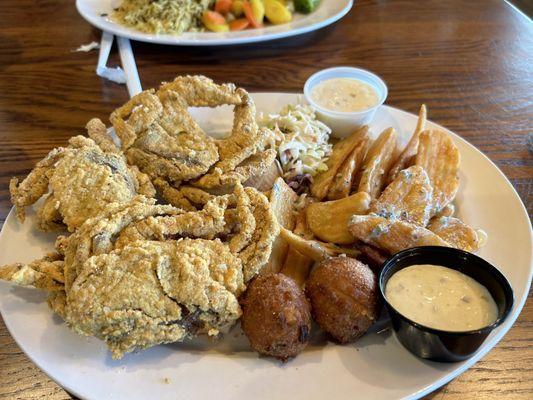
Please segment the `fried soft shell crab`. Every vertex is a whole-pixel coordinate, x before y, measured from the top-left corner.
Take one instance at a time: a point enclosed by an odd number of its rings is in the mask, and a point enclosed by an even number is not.
[[[153,180],[165,183],[176,189],[184,185],[213,190],[222,189],[229,191],[236,180],[242,183],[254,176],[265,172],[274,161],[276,152],[272,149],[265,149],[269,139],[269,131],[258,127],[255,117],[255,106],[249,94],[243,89],[231,84],[216,85],[211,79],[201,76],[182,76],[169,83],[163,84],[157,91],[151,90],[145,91],[135,96],[126,104],[113,112],[110,119],[121,142],[121,147],[130,163],[137,166]],[[188,107],[215,107],[222,105],[234,105],[234,122],[231,132],[227,138],[216,140],[206,135],[188,112]]]
[[[13,178],[10,183],[11,199],[16,208],[17,216],[21,222],[25,220],[25,209],[45,195],[44,203],[37,211],[39,228],[46,231],[61,229],[65,226],[72,232],[82,225],[84,221],[103,212],[110,203],[125,203],[133,199],[136,195],[141,194],[151,197],[155,195],[155,189],[146,176],[133,166],[128,166],[123,156],[107,136],[105,127],[99,119],[93,119],[87,125],[90,138],[78,136],[69,139],[69,147],[53,149],[44,159],[39,161],[27,177],[21,183],[17,178]]]
[[[459,153],[452,140],[443,132],[425,130],[426,108],[422,107],[417,129],[404,151],[398,157],[396,132],[390,127],[372,142],[366,126],[335,145],[327,164],[329,169],[318,174],[309,190],[314,198],[299,197],[280,178],[274,183],[266,175],[278,176],[269,129],[259,129],[255,119],[255,105],[246,91],[231,84],[218,85],[204,76],[184,76],[153,90],[142,92],[111,114],[111,120],[121,144],[117,148],[99,119],[88,124],[89,138],[73,137],[68,148],[53,150],[20,185],[15,179],[10,187],[19,218],[24,219],[24,208],[51,190],[39,212],[39,226],[45,230],[66,225],[73,235],[58,237],[55,252],[28,264],[13,264],[0,268],[0,278],[49,291],[48,305],[75,331],[105,340],[116,359],[133,350],[184,340],[200,334],[215,336],[228,330],[243,315],[242,327],[255,351],[285,360],[295,356],[308,344],[312,314],[320,327],[340,342],[352,342],[361,336],[380,314],[375,272],[355,258],[368,260],[376,272],[387,255],[415,245],[452,246],[474,251],[481,245],[477,232],[453,216],[453,200],[458,188]],[[232,132],[225,138],[217,141],[204,133],[188,112],[189,107],[215,107],[223,104],[235,106]],[[270,201],[257,189],[242,186],[258,180],[269,181]],[[321,263],[303,287],[314,260]],[[156,205],[154,186],[167,205]]]
[[[255,276],[267,262],[273,242],[279,229],[265,196],[252,188],[244,188],[238,183],[233,194],[211,198],[200,211],[186,211],[167,205],[156,205],[153,201],[140,196],[128,204],[112,204],[104,214],[87,220],[72,236],[57,241],[57,252],[26,265],[18,264],[9,265],[0,270],[0,278],[24,285],[32,285],[50,291],[49,304],[75,331],[105,340],[116,359],[122,357],[125,353],[163,343],[181,341],[199,334],[216,335],[229,329],[242,314],[237,298],[245,290],[247,282]]]

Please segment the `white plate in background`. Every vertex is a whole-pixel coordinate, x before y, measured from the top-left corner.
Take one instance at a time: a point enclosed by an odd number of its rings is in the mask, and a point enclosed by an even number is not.
[[[110,19],[114,8],[120,6],[121,0],[76,0],[76,6],[82,17],[95,27],[122,37],[144,42],[172,45],[203,46],[232,45],[259,42],[289,37],[306,33],[322,28],[335,22],[348,13],[353,5],[354,0],[322,0],[315,11],[306,15],[297,13],[293,13],[293,19],[290,23],[279,25],[267,25],[263,28],[221,33],[215,32],[185,32],[180,35],[166,34],[150,34],[118,24]]]

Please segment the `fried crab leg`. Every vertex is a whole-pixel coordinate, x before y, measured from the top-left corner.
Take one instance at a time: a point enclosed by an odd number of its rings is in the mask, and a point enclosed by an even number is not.
[[[48,173],[49,169],[61,158],[65,149],[63,148],[56,148],[51,151],[43,160],[39,161],[27,177],[20,183],[17,178],[12,178],[9,186],[12,204],[15,206],[18,219],[22,222],[25,220],[25,207],[29,206],[33,204],[48,191],[49,178]]]
[[[7,265],[0,268],[0,279],[12,282],[22,286],[31,286],[49,291],[60,291],[64,290],[64,284],[63,261],[59,255],[55,253],[50,253],[44,257],[28,264],[16,263]]]

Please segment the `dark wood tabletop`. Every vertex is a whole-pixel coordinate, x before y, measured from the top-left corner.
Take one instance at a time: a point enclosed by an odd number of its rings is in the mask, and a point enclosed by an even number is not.
[[[515,186],[531,216],[533,209],[533,23],[503,0],[425,0],[358,1],[350,13],[334,26],[300,37],[261,44],[216,48],[184,48],[132,43],[144,88],[153,87],[180,74],[204,74],[218,81],[231,81],[252,91],[299,92],[309,75],[322,68],[341,65],[353,65],[371,70],[382,76],[389,86],[388,104],[415,113],[422,102],[428,104],[430,119],[456,132],[480,149],[498,165]],[[83,133],[86,122],[94,116],[107,120],[109,113],[129,98],[125,87],[99,78],[95,73],[97,52],[73,52],[79,45],[100,40],[100,32],[89,25],[77,14],[73,0],[4,0],[0,9],[0,224],[4,221],[10,209],[8,182],[12,176],[22,176],[53,147],[65,144],[69,136]],[[434,399],[493,398],[504,399],[533,398],[533,300],[529,300],[512,329],[492,351],[468,371],[428,397]],[[0,398],[18,399],[37,398],[66,399],[71,397],[33,364],[15,343],[0,320]],[[119,64],[115,54],[110,64]]]

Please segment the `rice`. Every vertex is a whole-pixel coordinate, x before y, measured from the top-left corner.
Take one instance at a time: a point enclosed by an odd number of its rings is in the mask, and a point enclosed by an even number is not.
[[[186,31],[197,31],[202,30],[201,18],[203,11],[209,8],[214,2],[214,0],[124,0],[118,9],[114,12],[113,17],[117,22],[129,27],[148,33],[157,33],[180,34]]]

